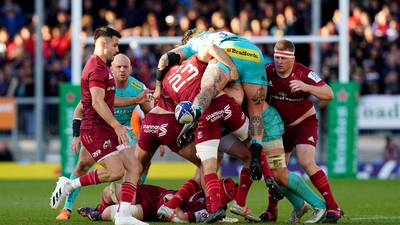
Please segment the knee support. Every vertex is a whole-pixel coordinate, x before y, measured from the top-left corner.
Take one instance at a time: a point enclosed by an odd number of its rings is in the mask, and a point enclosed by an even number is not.
[[[218,155],[218,148],[220,140],[216,139],[212,140],[210,140],[197,144],[196,145],[196,154],[197,156],[202,162],[208,159],[214,158],[217,159]]]
[[[285,154],[283,152],[283,154],[268,156],[268,163],[271,170],[274,169],[285,168],[286,166]]]
[[[238,129],[236,131],[232,132],[240,141],[243,141],[247,139],[248,137],[249,120],[246,116],[246,118],[245,123]]]

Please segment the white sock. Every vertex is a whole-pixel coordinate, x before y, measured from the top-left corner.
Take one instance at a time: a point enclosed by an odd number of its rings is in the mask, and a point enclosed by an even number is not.
[[[139,209],[137,205],[130,205],[129,207],[129,211],[130,215],[131,215],[136,218],[139,219],[143,219],[139,217]]]
[[[129,214],[129,209],[131,204],[127,202],[120,202],[118,213],[122,214],[123,215],[128,216]]]
[[[117,212],[118,208],[118,205],[113,205],[108,207],[110,207],[110,218],[113,220],[111,221],[115,221],[115,216]]]
[[[72,179],[70,184],[73,189],[76,189],[82,186],[80,182],[79,176],[78,178]]]

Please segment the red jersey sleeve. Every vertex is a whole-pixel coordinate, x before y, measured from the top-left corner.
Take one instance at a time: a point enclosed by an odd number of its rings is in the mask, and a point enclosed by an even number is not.
[[[104,89],[105,89],[106,81],[107,80],[109,75],[107,70],[103,68],[99,67],[97,67],[89,74],[88,78],[89,88],[94,87],[98,87]]]
[[[322,86],[326,84],[323,79],[321,79],[319,75],[315,72],[310,70],[311,71],[306,72],[304,78],[303,82],[305,82],[307,84],[315,86]]]

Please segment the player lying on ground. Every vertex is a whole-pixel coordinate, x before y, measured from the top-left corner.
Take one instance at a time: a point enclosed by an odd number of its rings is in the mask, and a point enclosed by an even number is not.
[[[164,203],[168,202],[168,201],[176,191],[174,190],[168,190],[162,187],[150,185],[140,185],[137,190],[137,196],[136,203],[131,205],[129,210],[132,216],[145,221],[155,221],[159,220],[157,213],[157,209]],[[205,221],[208,217],[207,207],[204,194],[201,190],[191,195],[187,202],[183,202],[180,207],[176,208],[173,216],[167,221],[185,223],[192,222],[201,223]],[[106,206],[101,207],[105,210],[101,210],[94,208],[79,208],[78,213],[89,218],[90,220],[95,221],[101,220],[106,221],[113,220],[118,206],[116,204],[120,198],[121,194],[121,185],[113,183],[104,189],[102,199],[106,199],[102,203],[107,202]],[[224,202],[228,203],[235,198],[237,191],[237,185],[231,178],[224,178],[219,180],[219,184],[221,187],[221,195]]]

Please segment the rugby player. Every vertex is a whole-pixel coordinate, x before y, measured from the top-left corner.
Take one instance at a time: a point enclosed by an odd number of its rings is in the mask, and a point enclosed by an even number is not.
[[[130,116],[138,104],[145,114],[151,109],[151,105],[148,96],[151,92],[146,88],[144,84],[131,76],[132,69],[130,60],[125,54],[117,54],[114,58],[111,64],[111,70],[116,80],[116,94],[114,103],[115,105],[115,116],[118,121],[125,126],[130,127]],[[72,174],[71,174],[70,179],[74,179],[87,173],[87,172],[95,162],[92,157],[82,145],[81,147],[76,164]],[[80,141],[80,124],[83,111],[83,107],[80,101],[74,111],[73,129],[72,150],[76,153],[78,153]],[[55,219],[60,220],[68,220],[71,216],[72,207],[81,188],[79,188],[72,191],[67,197],[63,208]],[[130,133],[131,139],[128,144],[134,147],[137,141],[137,137],[130,128],[128,132]],[[143,172],[141,178],[141,183],[145,182],[147,172]]]
[[[102,27],[95,30],[94,36],[95,48],[94,53],[87,62],[82,72],[81,87],[82,104],[84,109],[80,133],[82,143],[91,155],[95,161],[101,164],[103,168],[96,169],[78,178],[71,180],[65,177],[60,177],[50,200],[50,207],[57,208],[60,202],[73,190],[77,188],[104,182],[109,182],[124,178],[122,186],[122,195],[115,221],[115,225],[145,225],[147,224],[131,216],[129,212],[129,207],[134,198],[134,194],[136,187],[131,181],[139,179],[135,177],[135,170],[138,170],[141,165],[134,156],[134,149],[128,145],[130,137],[127,128],[118,122],[113,115],[115,88],[115,79],[106,63],[111,62],[118,51],[118,43],[121,36],[119,32],[109,27]]]
[[[285,152],[285,162],[287,162],[292,152],[296,151],[297,161],[309,176],[314,186],[321,194],[325,200],[327,209],[325,218],[322,222],[329,223],[335,223],[339,220],[343,213],[334,198],[326,175],[320,167],[315,163],[315,154],[318,137],[317,131],[318,123],[314,106],[309,98],[312,94],[320,100],[328,101],[332,99],[334,95],[330,87],[314,71],[295,61],[295,48],[293,43],[288,40],[280,40],[275,44],[274,51],[274,61],[266,65],[265,69],[271,82],[271,86],[269,90],[269,99],[271,104],[275,106],[282,118],[285,128],[285,132],[283,136],[283,141]]]

